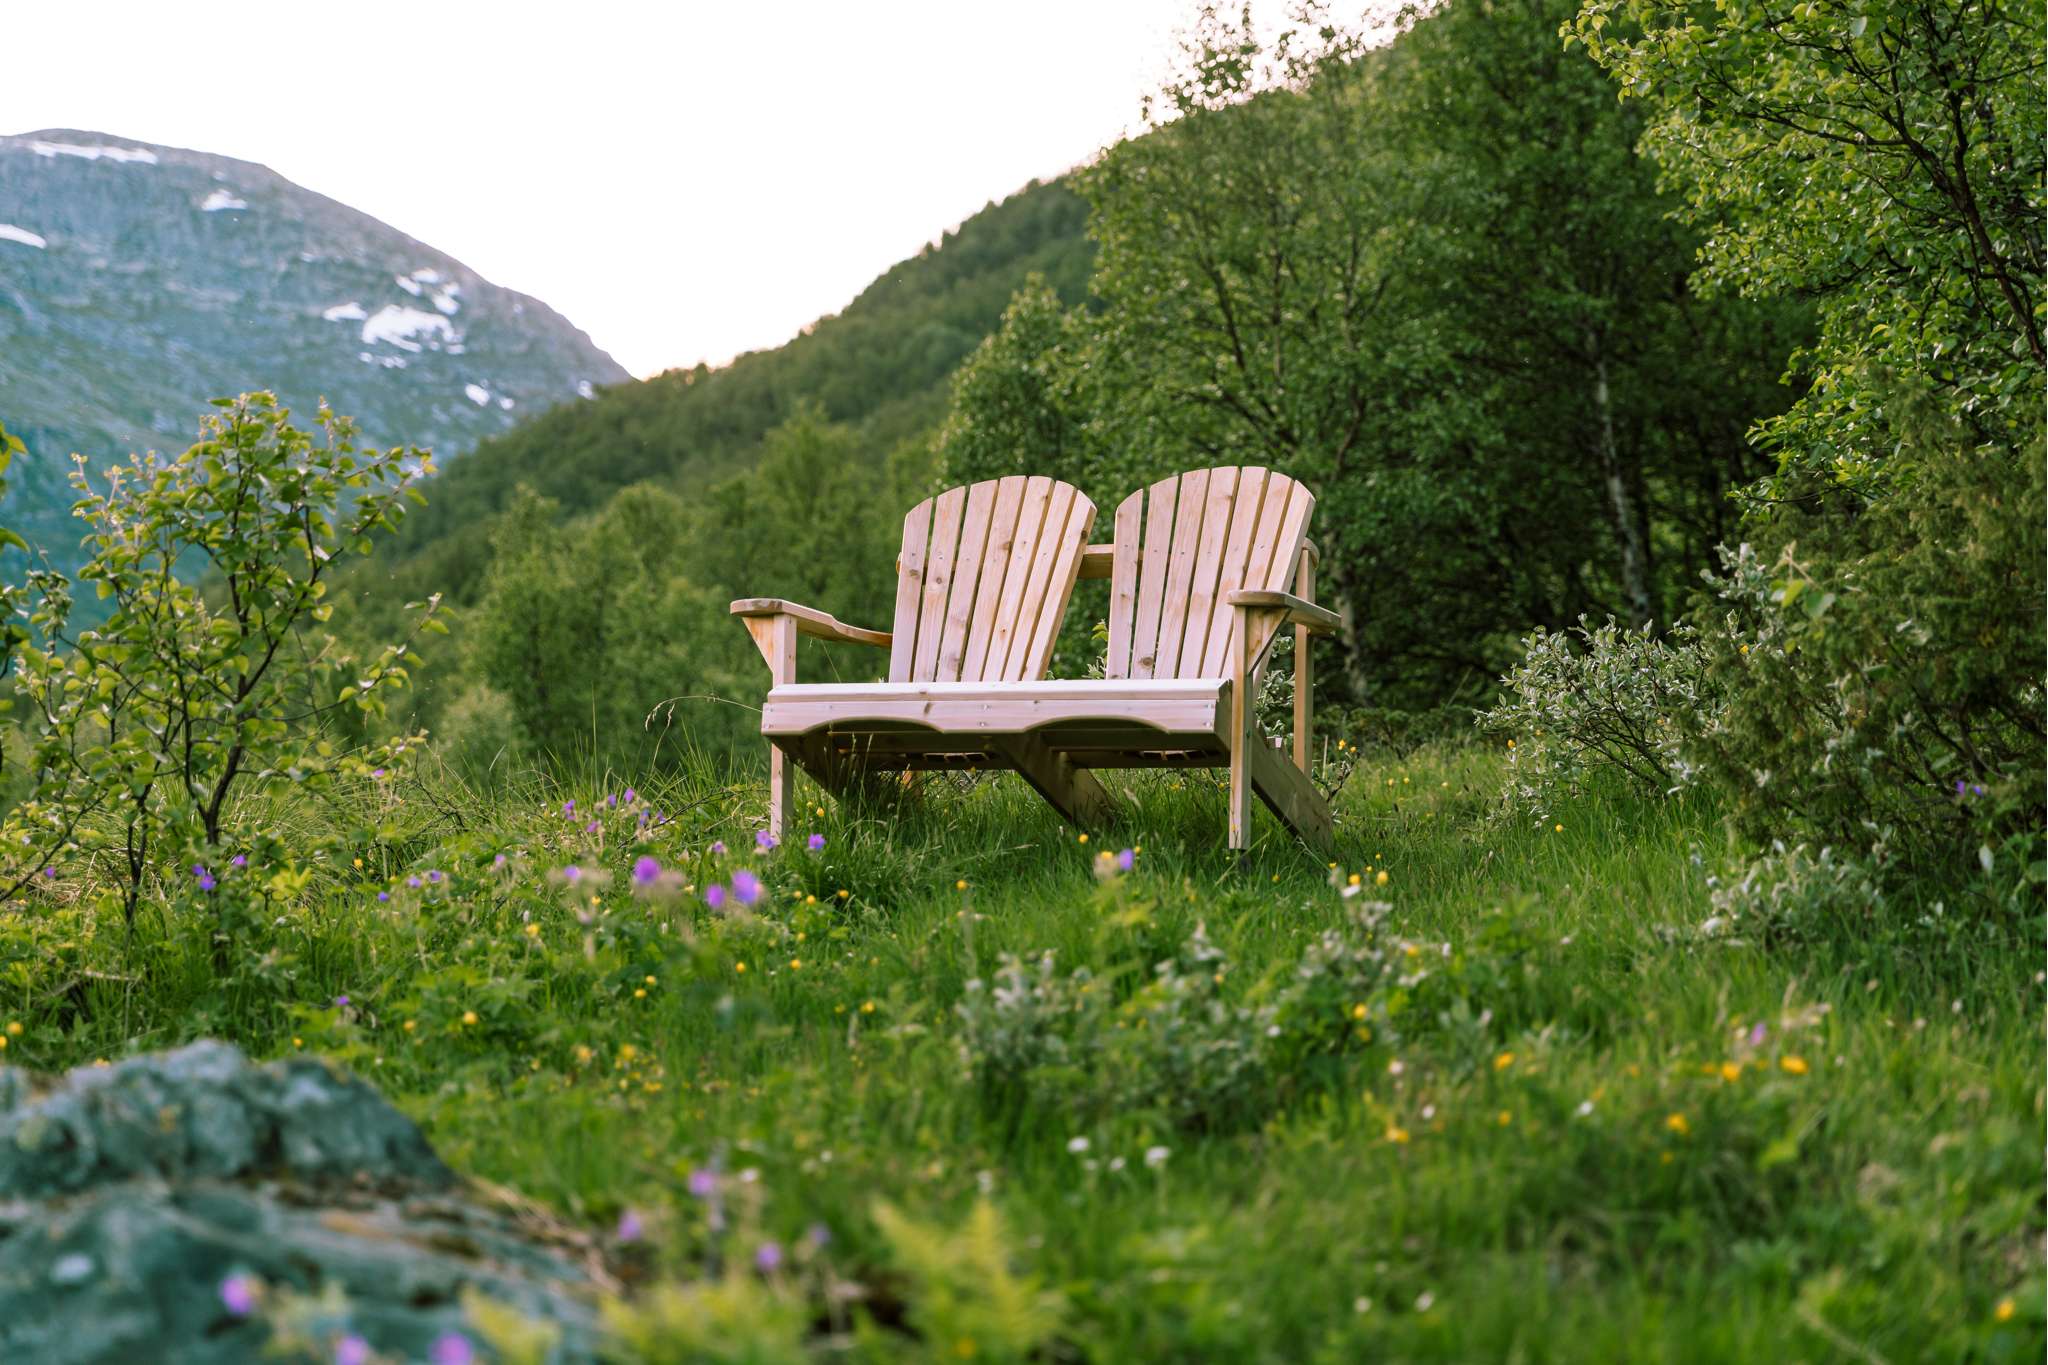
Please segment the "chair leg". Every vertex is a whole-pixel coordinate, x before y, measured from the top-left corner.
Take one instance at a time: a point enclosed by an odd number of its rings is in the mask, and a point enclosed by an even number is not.
[[[778,842],[783,838],[787,813],[793,808],[795,765],[780,743],[771,741],[768,828],[769,835]]]
[[[1116,801],[1091,773],[1074,765],[1065,755],[1049,748],[1041,739],[1028,733],[994,739],[991,746],[1003,755],[1035,790],[1070,824],[1084,830],[1103,828],[1115,819]]]
[[[1273,750],[1259,746],[1248,748],[1245,753],[1250,781],[1248,785],[1295,835],[1320,853],[1327,855],[1334,848],[1334,827],[1328,805],[1304,773]]]
[[[1250,633],[1240,613],[1231,644],[1233,679],[1231,688],[1229,741],[1230,755],[1228,788],[1229,816],[1228,848],[1240,852],[1249,848],[1252,821],[1251,803],[1253,791],[1249,768],[1252,751],[1258,746],[1255,731],[1254,698],[1250,681],[1252,670]]]

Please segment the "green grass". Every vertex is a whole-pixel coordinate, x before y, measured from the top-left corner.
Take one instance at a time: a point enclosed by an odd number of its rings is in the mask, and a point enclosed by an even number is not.
[[[1490,819],[1498,762],[1478,748],[1449,747],[1362,765],[1343,795],[1338,874],[1291,846],[1262,812],[1260,843],[1240,865],[1221,848],[1223,801],[1209,776],[1131,778],[1130,825],[1083,846],[1012,779],[929,787],[887,816],[806,815],[782,851],[753,850],[761,791],[694,775],[641,798],[680,817],[642,844],[601,797],[624,783],[486,799],[441,776],[392,792],[363,867],[323,868],[299,902],[240,929],[232,979],[215,980],[204,935],[174,914],[168,936],[145,924],[132,956],[70,885],[7,927],[0,1013],[25,1024],[7,1058],[55,1068],[213,1032],[263,1054],[320,1049],[366,1072],[420,1119],[451,1163],[605,1229],[630,1208],[649,1229],[619,1260],[642,1305],[653,1282],[701,1286],[635,1320],[643,1351],[674,1357],[713,1320],[730,1359],[767,1359],[799,1337],[810,1357],[1091,1360],[2038,1360],[2042,1353],[2042,946],[1875,935],[1769,949],[1701,940],[1709,874],[1730,851],[1712,810],[1601,794],[1538,826]],[[1038,1020],[1087,1053],[996,1075],[958,1008],[1003,954],[1051,951],[1058,976],[1087,967],[1103,1009]],[[1305,994],[1275,1017],[1310,943],[1376,896],[1391,905],[1373,941],[1395,967],[1369,1001]],[[696,895],[633,896],[626,869],[644,851],[697,885],[746,865],[767,883],[757,916],[711,916]],[[1176,1015],[1148,985],[1200,923],[1226,963],[1179,979],[1199,996]],[[1097,878],[1096,853],[1139,848],[1131,874]],[[790,1250],[773,1277],[744,1268],[768,1239]],[[864,1310],[833,1309],[835,1280],[866,1286]],[[714,1202],[689,1193],[697,1170],[719,1174]]]

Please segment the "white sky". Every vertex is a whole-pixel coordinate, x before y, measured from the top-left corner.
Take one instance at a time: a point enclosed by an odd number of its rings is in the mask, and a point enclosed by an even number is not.
[[[560,310],[637,375],[781,344],[814,318],[841,309],[873,277],[992,200],[1083,161],[1137,123],[1140,97],[1159,83],[1194,0],[790,0],[776,4],[391,0],[7,5],[0,133],[64,126],[241,157],[357,208]]]

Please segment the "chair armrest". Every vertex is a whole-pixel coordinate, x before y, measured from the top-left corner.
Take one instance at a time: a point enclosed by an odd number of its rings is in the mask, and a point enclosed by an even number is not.
[[[1113,574],[1115,548],[1113,544],[1092,544],[1084,547],[1079,563],[1078,578],[1084,580],[1112,578]]]
[[[892,634],[845,625],[830,614],[781,599],[754,598],[734,600],[730,606],[731,615],[743,617],[789,616],[794,619],[799,633],[830,641],[865,644],[882,648],[892,647]]]
[[[1239,589],[1226,594],[1225,602],[1233,608],[1251,610],[1275,610],[1283,612],[1286,623],[1318,631],[1335,632],[1341,627],[1341,619],[1337,614],[1291,594],[1277,591]]]

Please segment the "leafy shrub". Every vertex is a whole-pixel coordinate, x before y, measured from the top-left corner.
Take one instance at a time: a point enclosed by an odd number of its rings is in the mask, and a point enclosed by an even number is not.
[[[911,1322],[924,1339],[929,1359],[1016,1361],[1046,1358],[1046,1347],[1063,1322],[1065,1307],[1063,1296],[1013,1269],[1008,1230],[994,1206],[981,1198],[958,1230],[914,1219],[887,1203],[878,1203],[872,1212],[896,1266],[910,1277]],[[901,1359],[900,1347],[888,1354]]]
[[[395,530],[430,463],[413,449],[357,450],[349,421],[322,410],[323,444],[294,428],[271,394],[217,400],[197,445],[167,461],[152,453],[107,470],[104,487],[75,472],[88,557],[79,574],[109,611],[101,626],[73,631],[70,582],[47,568],[31,571],[33,637],[17,642],[12,659],[29,708],[37,789],[8,819],[3,886],[56,875],[58,863],[80,863],[111,883],[130,931],[150,883],[168,875],[171,904],[216,920],[216,963],[237,923],[304,889],[306,848],[291,846],[275,829],[236,827],[238,796],[278,781],[318,792],[344,777],[367,778],[420,737],[342,748],[328,723],[343,707],[378,716],[390,691],[406,683],[409,645],[388,646],[369,660],[354,658],[320,629],[333,612],[324,598],[337,565],[370,552],[372,532]]]
[[[1875,503],[1817,492],[1777,508],[1755,542],[1724,553],[1717,618],[1701,634],[1709,685],[1726,703],[1705,715],[1685,743],[1705,774],[1730,795],[1737,830],[1753,839],[1860,851],[1882,871],[1950,878],[1979,871],[2020,876],[2040,860],[2043,803],[2044,557],[2043,447],[2038,436],[2020,452],[1968,443],[1958,422],[1908,398],[1892,405],[1904,440],[1892,461],[1903,486]]]
[[[1712,898],[1715,913],[1703,926],[1710,936],[1743,935],[1771,941],[1810,936],[1834,924],[1865,924],[1884,906],[1884,889],[1869,859],[1803,843],[1788,847],[1779,842],[1766,854],[1751,861],[1736,879],[1714,884]]]
[[[1682,623],[1660,639],[1648,626],[1636,631],[1612,620],[1590,629],[1583,618],[1573,631],[1552,632],[1539,628],[1523,640],[1524,660],[1502,679],[1508,695],[1477,721],[1482,729],[1511,739],[1503,803],[1510,811],[1543,820],[1565,799],[1580,792],[1594,773],[1614,773],[1646,793],[1668,793],[1688,785],[1693,775],[1681,749],[1689,718],[1716,710],[1695,628]]]

